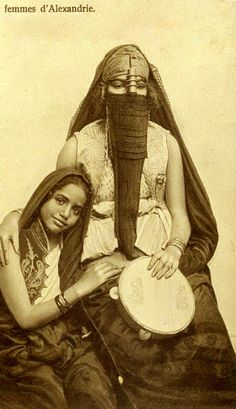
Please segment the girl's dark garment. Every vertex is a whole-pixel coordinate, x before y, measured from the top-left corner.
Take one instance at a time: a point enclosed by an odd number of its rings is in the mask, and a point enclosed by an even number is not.
[[[115,394],[110,381],[105,371],[94,352],[92,335],[86,337],[86,332],[90,330],[83,316],[83,311],[76,307],[66,316],[55,321],[39,329],[25,332],[15,323],[1,297],[0,314],[0,369],[0,409],[34,409],[38,408],[53,409],[75,409],[79,408],[98,409],[117,408]]]
[[[93,328],[89,323],[80,304],[76,304],[67,314],[40,328],[26,331],[19,327],[0,294],[0,409],[80,409],[98,409],[117,408],[115,394],[110,381],[104,369],[95,354],[92,339],[95,332]],[[92,194],[89,181],[83,168],[79,170],[67,169],[53,172],[42,182],[31,198],[24,211],[20,221],[20,248],[21,260],[25,260],[29,248],[26,243],[30,243],[32,259],[37,261],[30,271],[31,276],[27,277],[28,292],[31,300],[33,300],[37,289],[34,278],[38,273],[37,262],[45,267],[45,257],[47,253],[46,236],[41,224],[36,220],[38,208],[49,192],[61,179],[68,175],[76,175],[80,176],[87,188],[87,202],[80,220],[70,231],[65,233],[63,239],[64,244],[59,263],[59,274],[61,278],[61,288],[65,289],[77,279],[77,273],[82,247],[83,238],[86,231],[90,208],[92,201]],[[39,281],[44,278],[43,274],[37,276]]]

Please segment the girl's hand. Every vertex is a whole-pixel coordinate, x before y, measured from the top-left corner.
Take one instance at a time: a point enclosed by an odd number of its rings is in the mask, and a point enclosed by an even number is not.
[[[8,255],[9,253],[9,244],[11,240],[13,247],[16,253],[19,253],[19,238],[18,223],[20,215],[16,212],[11,212],[5,217],[3,221],[0,225],[0,264],[5,267],[8,263],[9,259]]]
[[[153,277],[157,277],[155,278],[160,279],[165,276],[165,278],[169,278],[174,274],[177,269],[179,264],[179,260],[182,254],[180,250],[175,246],[173,246],[169,245],[165,250],[161,250],[161,251],[153,255],[150,262],[148,266],[148,270],[152,270],[151,275]]]
[[[74,285],[75,290],[80,297],[82,297],[89,294],[104,283],[110,279],[117,276],[121,273],[121,269],[109,262],[100,262],[83,272],[81,276],[78,281]]]

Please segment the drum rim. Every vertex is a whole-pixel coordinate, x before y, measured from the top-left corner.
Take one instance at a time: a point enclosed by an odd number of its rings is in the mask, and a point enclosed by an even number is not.
[[[193,290],[189,282],[182,272],[178,269],[177,270],[181,275],[184,279],[190,291],[192,299],[193,310],[191,316],[186,325],[177,330],[171,331],[166,331],[156,330],[147,326],[139,321],[129,310],[127,306],[122,298],[123,297],[120,291],[120,289],[119,285],[123,274],[130,266],[132,264],[146,258],[150,259],[152,257],[148,256],[141,256],[134,260],[129,263],[123,270],[118,280],[119,298],[119,300],[129,316],[142,328],[154,334],[165,335],[174,335],[186,329],[194,318],[196,308],[194,295]]]

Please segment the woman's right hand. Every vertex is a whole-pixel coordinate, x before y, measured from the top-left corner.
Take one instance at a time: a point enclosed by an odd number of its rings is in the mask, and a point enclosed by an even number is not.
[[[101,262],[85,270],[81,275],[78,281],[74,285],[75,290],[79,297],[83,297],[89,294],[104,283],[110,279],[117,276],[121,273],[121,269],[113,264],[109,262]]]
[[[19,213],[15,211],[8,214],[3,220],[2,224],[0,224],[0,264],[3,266],[8,264],[8,252],[10,240],[12,242],[14,249],[18,254],[19,252],[19,237],[18,222],[20,217]]]

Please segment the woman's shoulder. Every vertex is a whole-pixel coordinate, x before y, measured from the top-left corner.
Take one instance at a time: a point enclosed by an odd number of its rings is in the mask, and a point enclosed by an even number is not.
[[[164,128],[160,125],[154,122],[150,121],[149,120],[148,127],[148,133],[154,135],[159,136],[166,137],[166,135],[170,134],[170,131]]]
[[[103,141],[105,134],[105,119],[100,119],[88,124],[78,132],[77,132],[74,134],[77,139],[81,141],[82,140],[85,138],[87,141],[88,143],[88,139],[97,139],[95,140],[102,139]]]
[[[171,132],[158,124],[151,121],[149,121],[148,130],[148,135],[150,139],[156,139],[158,138],[166,142],[168,149],[179,149],[178,147],[178,143],[176,139],[171,133]]]
[[[158,124],[151,121],[149,121],[148,128],[148,140],[147,140],[149,148],[149,151],[156,150],[160,153],[161,150],[166,151],[167,149],[167,139],[170,134],[170,132],[169,131]]]
[[[98,149],[104,146],[105,136],[105,119],[101,119],[93,122],[87,125],[79,131],[74,133],[72,137],[67,140],[60,152],[58,156],[57,163],[57,169],[68,167],[75,167],[78,159],[83,162],[85,156],[89,155],[90,156],[96,153],[97,149]]]

